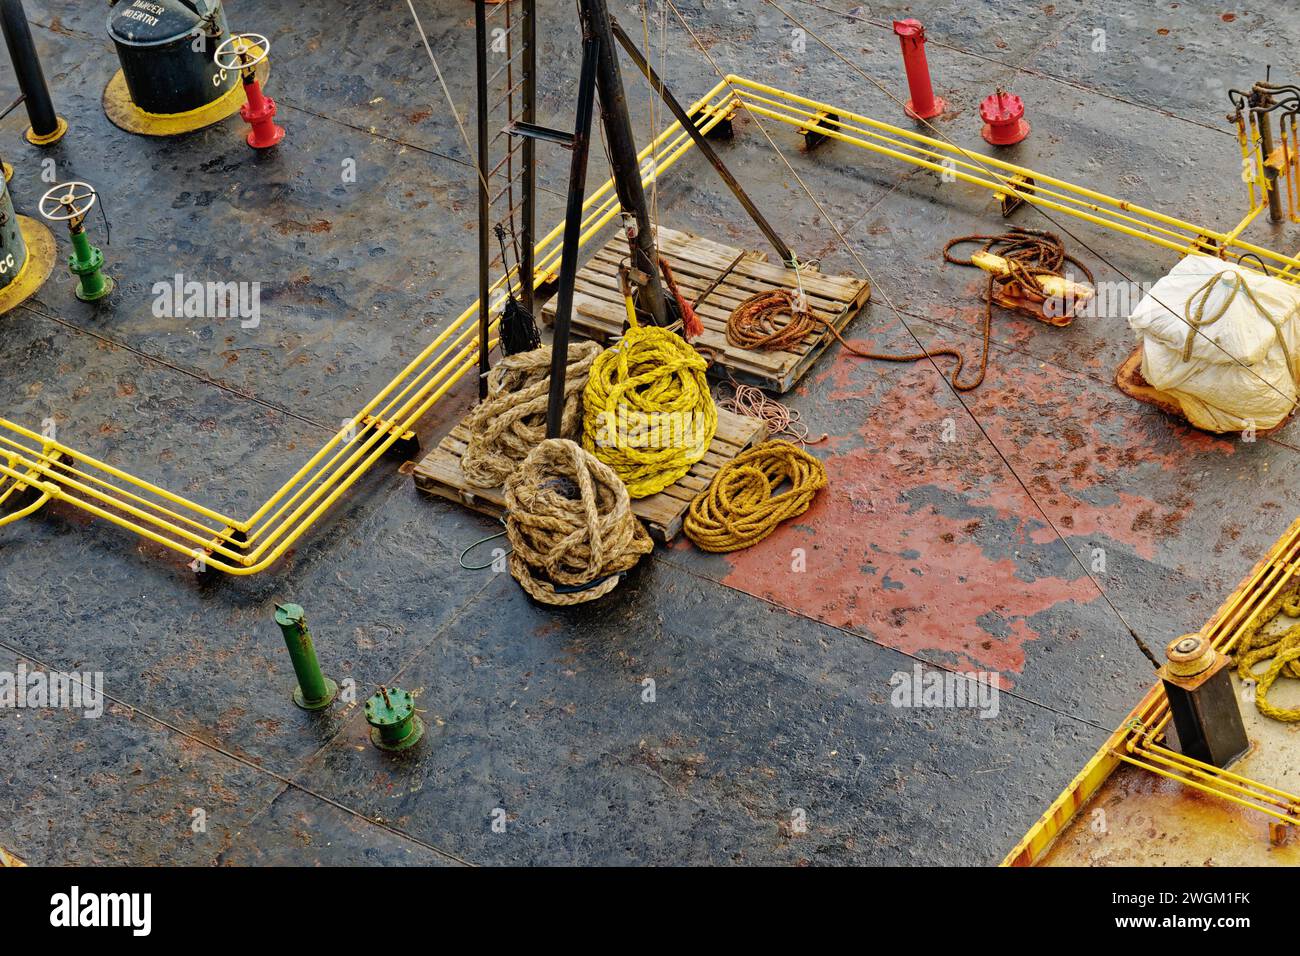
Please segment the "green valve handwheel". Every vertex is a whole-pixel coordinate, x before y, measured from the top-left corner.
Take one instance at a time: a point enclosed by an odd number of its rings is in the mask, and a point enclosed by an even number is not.
[[[79,280],[75,295],[83,301],[96,301],[110,294],[114,285],[113,279],[102,272],[104,261],[103,253],[91,243],[85,232],[84,219],[96,202],[98,195],[94,187],[85,182],[75,181],[54,186],[41,197],[38,210],[46,220],[67,222],[74,251],[69,259],[69,269]]]
[[[414,698],[409,692],[396,687],[390,688],[381,687],[379,691],[368,699],[365,706],[365,718],[371,729],[371,741],[378,748],[388,751],[402,751],[414,745],[423,736],[424,724],[416,713]]]

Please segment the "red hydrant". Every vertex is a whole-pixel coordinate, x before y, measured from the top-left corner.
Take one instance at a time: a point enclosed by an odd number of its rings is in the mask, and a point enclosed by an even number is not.
[[[913,17],[892,23],[894,32],[899,36],[909,89],[911,95],[905,107],[905,113],[914,119],[925,120],[939,115],[946,109],[943,99],[934,95],[924,46],[925,40],[924,26]]]
[[[243,75],[243,80],[247,101],[240,111],[241,117],[253,127],[248,134],[247,141],[250,146],[257,149],[267,148],[276,145],[284,138],[285,130],[273,121],[277,109],[274,100],[264,95],[253,70],[246,70]]]
[[[1024,113],[1024,105],[1022,99],[999,88],[996,93],[983,100],[980,107],[980,116],[986,122],[981,131],[984,139],[992,145],[1005,146],[1016,144],[1025,139],[1030,131],[1030,124],[1023,119]]]
[[[268,58],[270,42],[263,34],[233,34],[214,51],[214,62],[223,71],[239,69],[247,101],[240,109],[240,115],[252,127],[246,138],[248,145],[256,149],[263,149],[274,146],[283,140],[286,130],[274,123],[276,103],[264,94],[257,78],[256,67]]]

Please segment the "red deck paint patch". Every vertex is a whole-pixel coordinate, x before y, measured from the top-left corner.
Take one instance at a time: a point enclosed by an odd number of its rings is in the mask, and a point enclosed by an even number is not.
[[[874,395],[860,383],[879,369],[841,353],[818,379],[832,381],[828,404],[814,417],[822,428],[843,410],[857,419],[864,404],[869,410],[859,427],[812,449],[824,459],[831,483],[807,514],[782,527],[758,547],[728,556],[732,566],[723,583],[826,622],[855,630],[908,653],[941,652],[958,664],[1011,674],[1022,671],[1029,642],[1040,637],[1028,620],[1064,601],[1088,603],[1102,599],[1095,586],[1073,562],[1060,578],[1035,562],[1058,536],[928,364],[907,367],[886,392]],[[1087,563],[1087,540],[1122,543],[1144,559],[1155,560],[1161,538],[1175,537],[1194,504],[1194,487],[1183,487],[1189,457],[1236,453],[1233,443],[1151,418],[1144,409],[1129,408],[1092,379],[999,356],[984,386],[963,396],[1038,502]],[[1142,440],[1154,421],[1170,432]],[[942,439],[946,422],[956,432],[949,443]]]

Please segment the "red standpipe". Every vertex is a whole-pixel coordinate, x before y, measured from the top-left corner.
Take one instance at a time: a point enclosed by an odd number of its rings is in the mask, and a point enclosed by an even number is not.
[[[913,18],[893,22],[894,33],[899,36],[910,95],[904,110],[910,118],[921,120],[933,118],[941,114],[946,106],[942,98],[934,96],[925,49],[925,35],[923,23]]]
[[[256,149],[264,149],[276,145],[284,138],[285,130],[274,122],[276,107],[274,100],[264,95],[257,79],[253,77],[244,81],[247,103],[240,109],[241,117],[252,127],[247,136],[248,145]]]

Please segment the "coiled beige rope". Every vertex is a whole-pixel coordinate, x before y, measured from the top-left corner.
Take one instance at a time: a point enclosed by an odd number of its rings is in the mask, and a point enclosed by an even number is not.
[[[530,596],[545,604],[567,606],[594,600],[615,589],[620,576],[654,547],[642,524],[632,513],[627,489],[612,469],[568,439],[547,439],[536,446],[505,482],[506,534],[513,548],[509,561],[510,572]]]
[[[461,461],[461,469],[467,481],[479,487],[496,488],[545,437],[552,351],[548,345],[533,350],[507,356],[488,374],[488,394],[464,422],[471,435]],[[569,346],[561,429],[563,437],[578,437],[582,423],[581,397],[593,364],[601,349],[598,343],[574,340]]]

